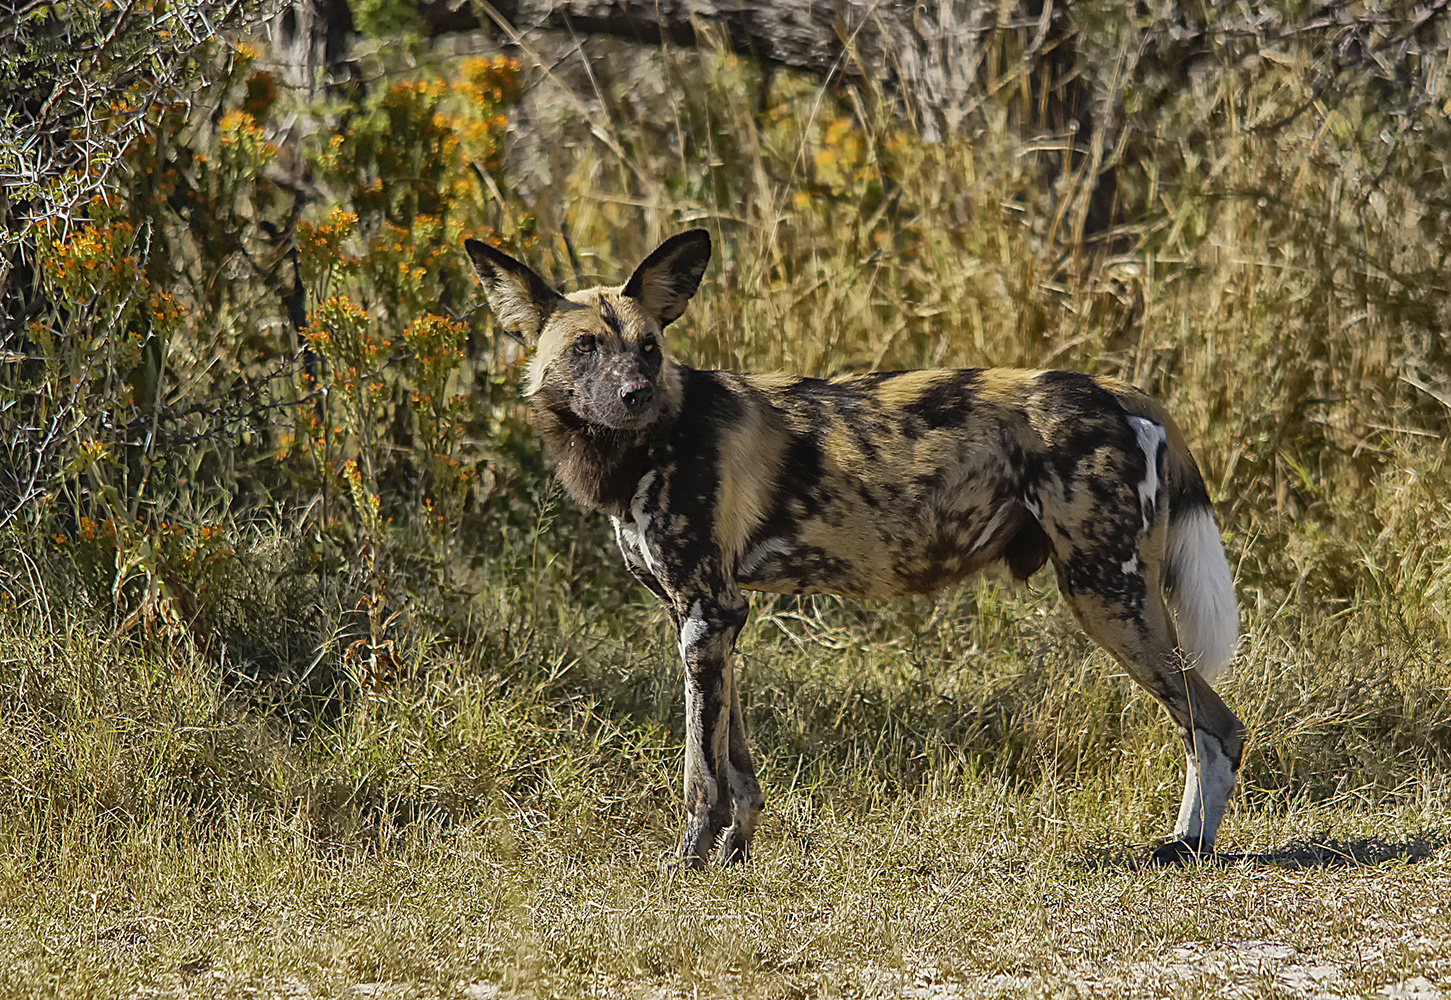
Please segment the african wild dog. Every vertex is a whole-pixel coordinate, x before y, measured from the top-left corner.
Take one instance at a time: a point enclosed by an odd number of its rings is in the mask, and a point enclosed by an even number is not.
[[[526,388],[563,483],[579,503],[610,516],[627,567],[667,605],[686,670],[685,863],[699,866],[715,847],[722,862],[746,857],[763,802],[742,718],[731,654],[749,607],[741,591],[886,597],[935,591],[1001,559],[1020,580],[1052,561],[1068,605],[1081,626],[1167,708],[1187,747],[1187,780],[1175,835],[1155,856],[1169,862],[1212,849],[1241,758],[1245,728],[1209,685],[1230,663],[1237,640],[1239,608],[1203,479],[1178,429],[1159,404],[1126,383],[1069,372],[990,369],[881,372],[828,379],[696,370],[669,359],[662,333],[694,296],[712,252],[708,232],[694,229],[669,239],[647,257],[624,285],[559,294],[522,263],[475,239],[465,245],[501,325],[535,347]]]

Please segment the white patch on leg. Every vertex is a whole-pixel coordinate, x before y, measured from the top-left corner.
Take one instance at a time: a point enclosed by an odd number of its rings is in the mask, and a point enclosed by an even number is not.
[[[1197,757],[1186,753],[1186,777],[1181,806],[1175,829],[1175,836],[1181,838],[1187,835],[1192,825],[1196,830],[1202,827],[1202,817],[1203,809]]]
[[[1137,487],[1143,514],[1145,532],[1149,532],[1152,522],[1152,514],[1156,506],[1160,483],[1158,472],[1160,450],[1168,438],[1164,426],[1142,417],[1131,416],[1127,419],[1135,431],[1139,446],[1145,455],[1146,463],[1145,477]]]
[[[691,607],[689,615],[681,625],[679,636],[679,649],[682,660],[688,663],[688,652],[704,638],[708,631],[708,624],[704,617],[703,606],[700,601],[696,601]]]
[[[1218,740],[1202,730],[1195,730],[1196,755],[1186,755],[1187,768],[1185,789],[1175,833],[1178,838],[1198,838],[1201,848],[1206,850],[1213,845],[1235,783],[1235,773]]]
[[[630,513],[637,534],[636,543],[648,571],[653,575],[660,576],[647,540],[647,532],[652,519],[645,509],[648,491],[655,481],[656,475],[655,471],[649,471],[640,479],[630,505]]]
[[[1181,646],[1200,675],[1211,682],[1223,673],[1233,658],[1239,635],[1239,612],[1231,573],[1224,551],[1219,531],[1210,510],[1199,508],[1177,514],[1171,522],[1165,559],[1174,584],[1169,596],[1175,614]]]
[[[617,544],[624,556],[626,564],[632,566],[644,565],[653,575],[655,571],[651,555],[645,543],[643,533],[639,525],[635,522],[612,517]]]
[[[685,713],[686,719],[684,783],[687,809],[694,815],[700,809],[709,809],[716,801],[719,793],[717,784],[707,765],[705,754],[707,739],[704,730],[705,721],[703,715],[705,699],[697,679],[687,669],[685,680]]]
[[[614,515],[610,517],[613,528],[615,539],[627,565],[639,564],[640,560],[638,540],[638,532],[633,523],[623,521]]]
[[[631,503],[631,514],[637,520],[642,516],[643,508],[649,490],[657,478],[655,471],[651,470],[645,473],[638,482]]]

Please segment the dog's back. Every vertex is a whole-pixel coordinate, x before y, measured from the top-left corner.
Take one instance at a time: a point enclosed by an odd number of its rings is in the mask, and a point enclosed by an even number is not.
[[[884,371],[829,379],[692,370],[684,381],[679,420],[657,444],[664,460],[656,464],[669,479],[670,505],[696,527],[712,525],[715,543],[741,587],[781,593],[826,593],[879,598],[938,590],[1001,558],[1023,579],[1042,566],[1053,552],[1041,521],[1092,520],[1100,557],[1121,564],[1133,554],[1143,525],[1140,504],[1124,505],[1119,495],[1126,487],[1137,491],[1150,470],[1131,418],[1147,413],[1165,432],[1170,507],[1208,507],[1203,482],[1176,428],[1149,398],[1120,383],[1072,373],[1003,369]]]

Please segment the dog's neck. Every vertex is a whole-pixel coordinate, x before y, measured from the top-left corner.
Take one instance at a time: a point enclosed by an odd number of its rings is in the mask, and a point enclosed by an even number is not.
[[[559,477],[569,494],[586,508],[617,516],[623,515],[628,509],[640,480],[650,468],[650,441],[662,432],[660,422],[639,430],[616,430],[587,423],[571,412],[553,409],[535,400],[536,423],[548,451],[556,464]]]

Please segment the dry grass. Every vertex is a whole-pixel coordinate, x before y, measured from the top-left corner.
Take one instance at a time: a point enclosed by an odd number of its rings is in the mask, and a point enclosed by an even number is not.
[[[1020,595],[986,584],[964,594],[867,616],[837,605],[762,608],[744,646],[749,715],[770,797],[756,861],[742,868],[685,875],[669,867],[678,834],[678,739],[664,621],[642,605],[577,624],[568,636],[546,628],[465,662],[437,649],[422,656],[423,673],[384,696],[355,703],[335,724],[301,729],[255,717],[216,697],[213,667],[180,654],[167,660],[106,649],[103,636],[81,627],[62,637],[7,632],[6,721],[0,752],[8,782],[0,888],[3,991],[19,996],[585,996],[1146,996],[1367,996],[1392,983],[1447,981],[1451,944],[1444,901],[1451,884],[1444,755],[1445,688],[1368,692],[1344,666],[1377,655],[1348,629],[1311,636],[1284,619],[1256,626],[1226,696],[1247,715],[1254,737],[1244,785],[1223,830],[1224,864],[1174,872],[1140,868],[1141,846],[1169,828],[1182,766],[1159,711],[1072,631],[1049,595]],[[644,648],[630,640],[640,620],[652,623]],[[1413,729],[1399,700],[1419,696]]]

